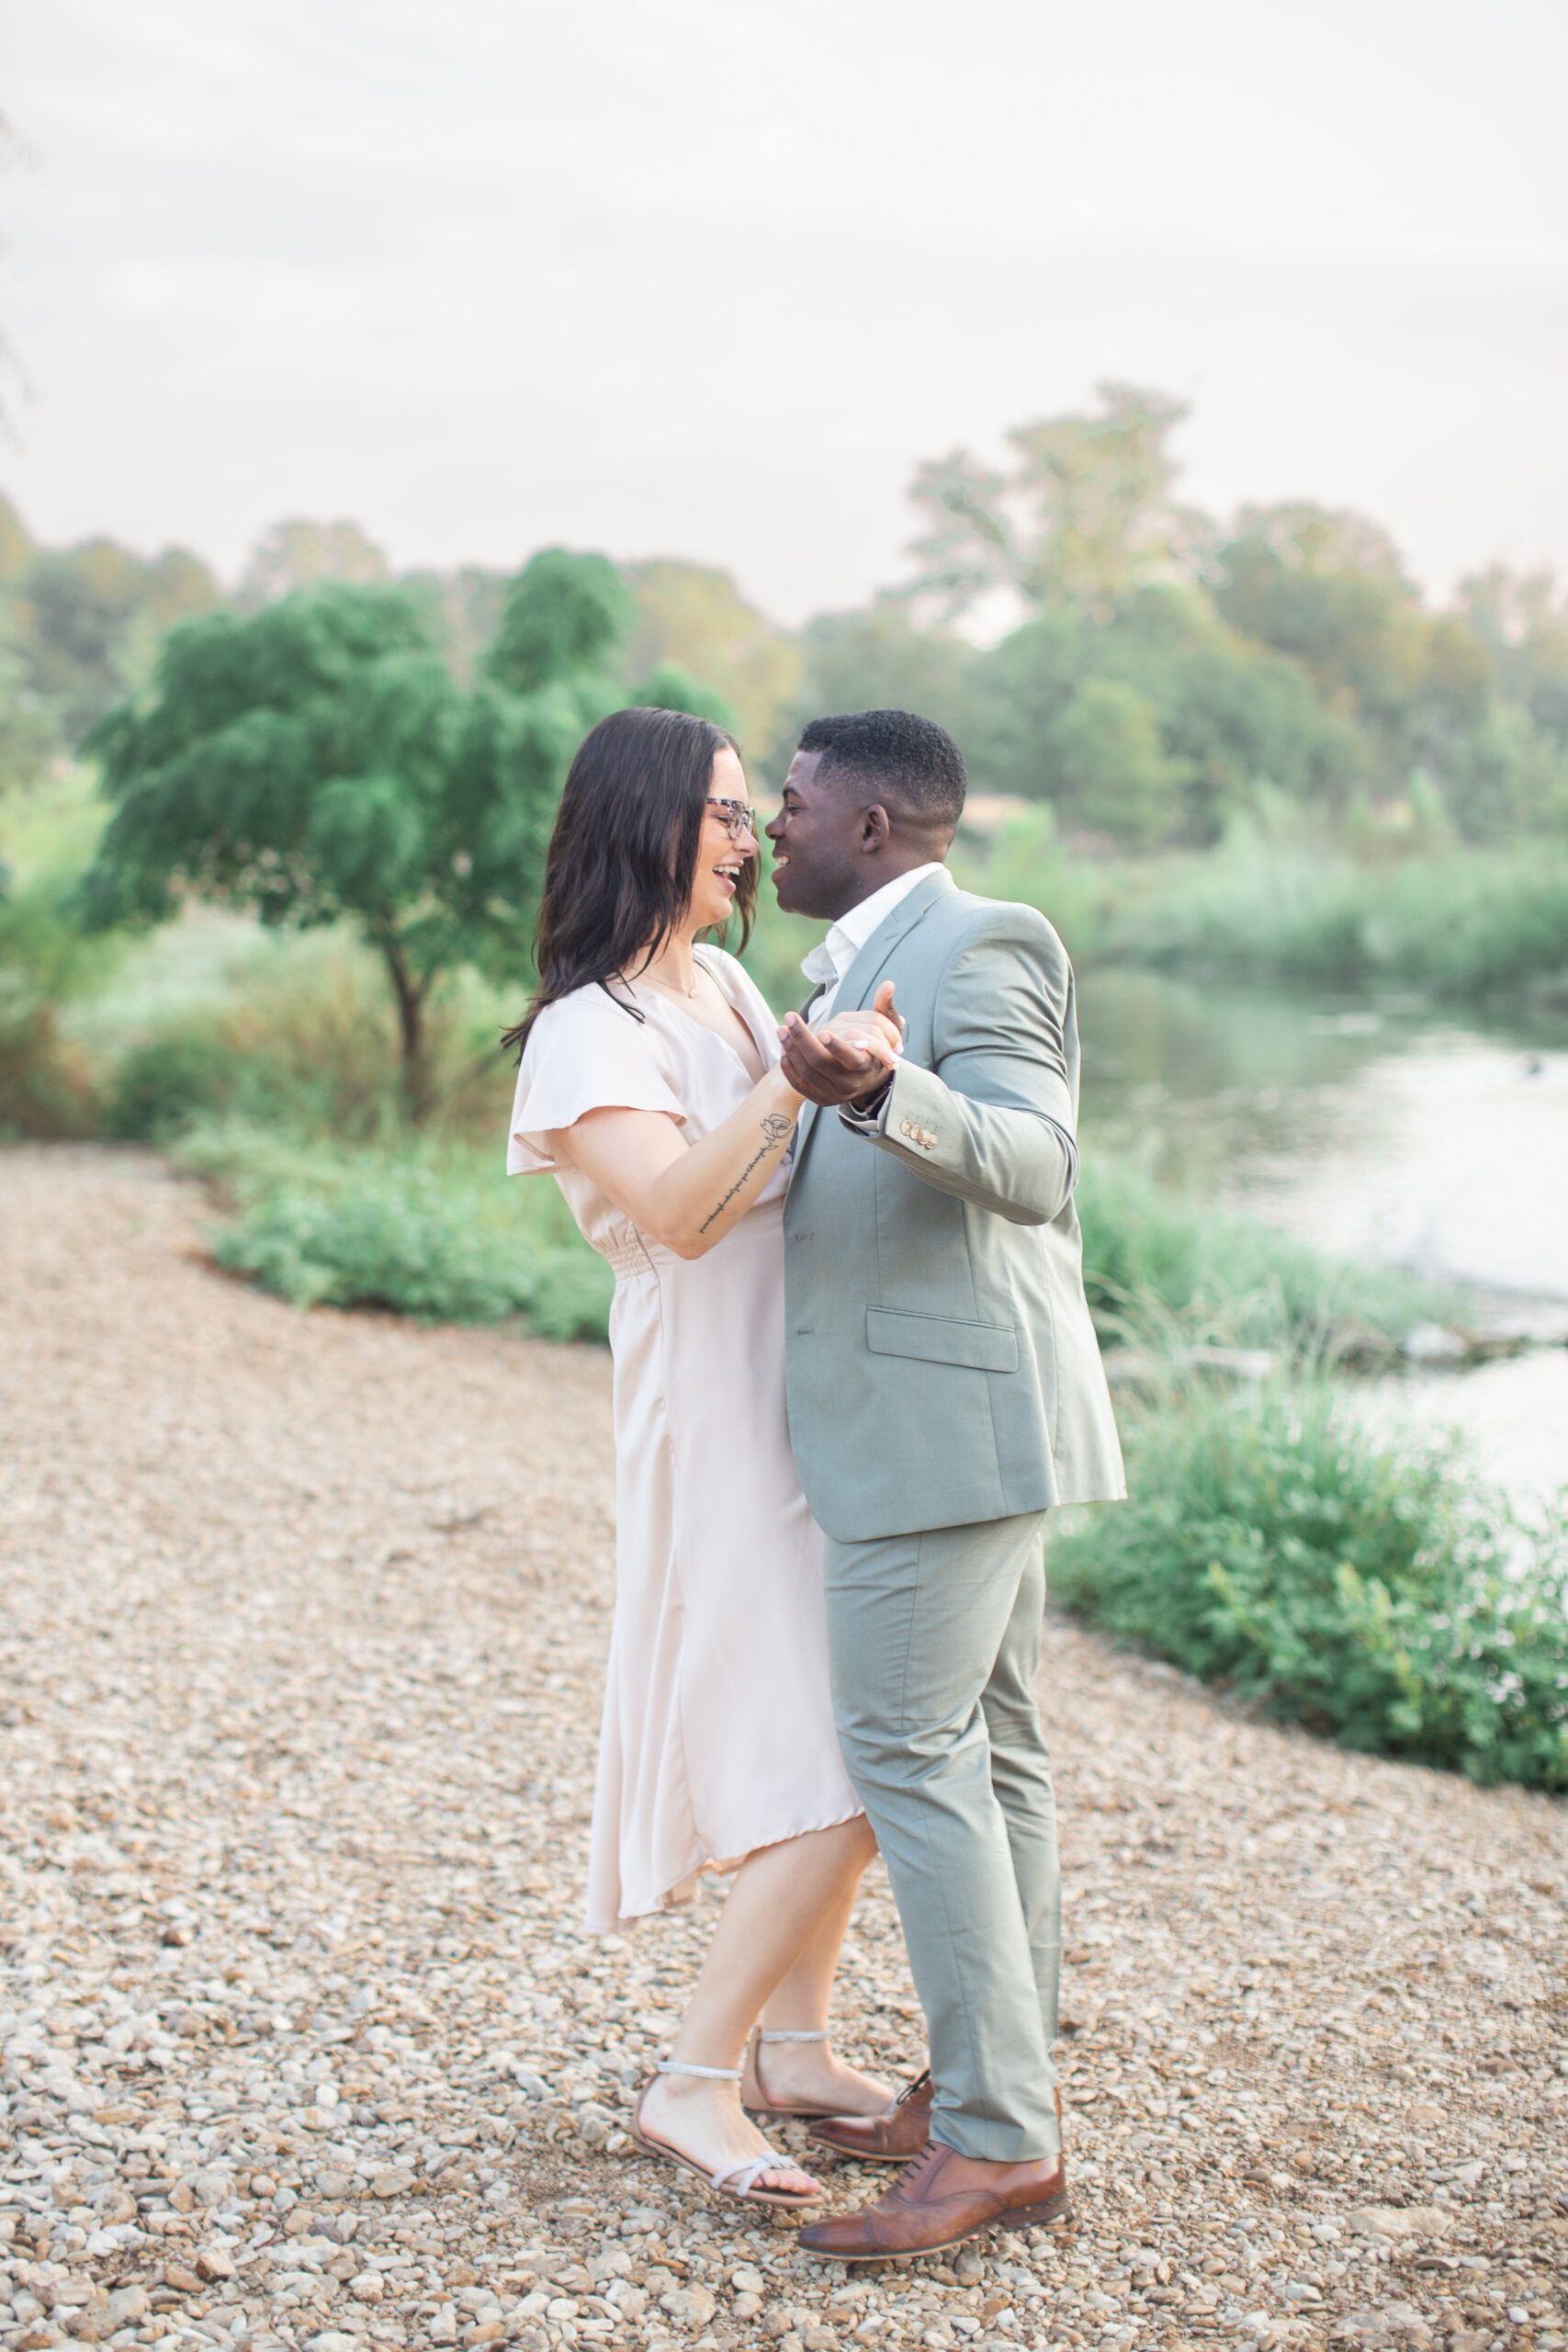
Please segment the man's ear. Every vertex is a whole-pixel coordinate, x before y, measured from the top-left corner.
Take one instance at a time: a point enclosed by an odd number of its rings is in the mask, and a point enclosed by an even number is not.
[[[860,854],[875,854],[890,837],[892,829],[886,809],[879,804],[874,804],[862,812]]]

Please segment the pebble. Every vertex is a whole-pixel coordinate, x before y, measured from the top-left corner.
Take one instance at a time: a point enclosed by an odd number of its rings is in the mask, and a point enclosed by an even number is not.
[[[1057,1620],[1049,1628],[1043,1703],[1058,1764],[1066,1894],[1064,2075],[1074,2214],[1063,2229],[1002,2233],[942,2259],[853,2274],[800,2255],[788,2220],[723,2204],[629,2147],[629,2102],[672,2028],[716,1901],[596,1942],[579,1913],[613,1558],[608,1358],[492,1332],[420,1331],[387,1317],[299,1314],[214,1273],[203,1260],[201,1199],[144,1153],[26,1146],[0,1155],[0,2346],[18,2352],[77,2341],[367,2352],[440,2346],[737,2347],[1236,2347],[1236,2352],[1566,2352],[1562,2285],[1568,2264],[1568,1819],[1561,1804],[1349,1755],[1268,1724]],[[846,1947],[839,2017],[845,2051],[897,2075],[921,2063],[920,2023],[884,1878],[873,1872]],[[824,2161],[831,2208],[875,2194],[886,2177]]]

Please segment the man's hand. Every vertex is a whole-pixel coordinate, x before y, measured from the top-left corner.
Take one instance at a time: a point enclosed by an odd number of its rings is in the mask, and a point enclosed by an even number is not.
[[[779,1029],[784,1077],[795,1091],[819,1106],[836,1106],[876,1096],[887,1084],[900,1049],[905,1024],[894,1007],[894,983],[886,981],[877,990],[873,1010],[833,1014],[821,1030],[813,1030],[797,1012],[790,1012]]]

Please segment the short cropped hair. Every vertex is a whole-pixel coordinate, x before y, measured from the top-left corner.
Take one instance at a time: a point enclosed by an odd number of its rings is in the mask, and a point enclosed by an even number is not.
[[[801,752],[821,753],[821,771],[827,779],[873,787],[919,825],[955,827],[964,806],[967,775],[958,745],[940,726],[911,712],[897,709],[878,709],[811,720],[798,741]]]

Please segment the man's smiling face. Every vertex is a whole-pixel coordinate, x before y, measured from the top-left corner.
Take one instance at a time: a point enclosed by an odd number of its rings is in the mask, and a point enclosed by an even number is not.
[[[864,856],[865,812],[853,787],[840,789],[819,776],[824,753],[797,750],[784,782],[781,809],[765,829],[774,849],[773,882],[781,909],[816,918],[838,919],[886,876],[872,870],[875,862]]]

